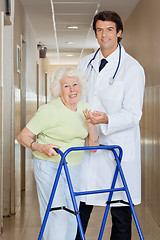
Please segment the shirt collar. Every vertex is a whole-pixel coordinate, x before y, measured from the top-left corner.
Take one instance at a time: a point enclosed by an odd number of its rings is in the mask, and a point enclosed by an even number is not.
[[[99,54],[99,66],[101,61],[103,59],[106,59],[108,63],[115,62],[116,61],[117,63],[118,59],[117,61],[119,52],[119,47],[117,47],[115,51],[112,53],[106,58],[104,58],[103,54],[102,53],[100,49]]]

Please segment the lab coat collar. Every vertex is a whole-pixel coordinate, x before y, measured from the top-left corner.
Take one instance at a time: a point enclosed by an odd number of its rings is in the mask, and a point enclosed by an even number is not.
[[[114,63],[118,62],[119,58],[119,47],[116,47],[118,48],[105,59],[107,60],[109,64],[111,63],[112,64],[116,64]]]

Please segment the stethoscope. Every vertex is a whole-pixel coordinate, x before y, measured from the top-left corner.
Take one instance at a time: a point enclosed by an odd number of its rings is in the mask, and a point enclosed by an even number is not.
[[[120,64],[121,60],[121,46],[118,42],[119,50],[119,58],[117,67],[113,76],[114,77],[109,78],[109,83],[111,86],[114,82],[116,76],[119,69]],[[93,57],[89,62],[87,66],[88,68],[89,66],[96,57],[97,53],[99,52],[100,48],[96,51],[96,52]],[[92,70],[92,65],[91,68]]]

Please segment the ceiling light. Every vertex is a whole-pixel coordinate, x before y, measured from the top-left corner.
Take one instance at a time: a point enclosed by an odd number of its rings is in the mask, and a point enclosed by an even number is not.
[[[76,29],[74,30],[78,29],[78,26],[67,26],[68,29]]]
[[[66,44],[71,45],[71,44],[75,44],[76,43],[69,41],[71,42],[66,42]]]
[[[55,18],[55,14],[53,0],[50,0],[51,7],[52,13],[52,20],[54,32],[56,46],[57,52],[58,61],[60,59],[59,52],[58,40],[57,36],[56,23]]]
[[[68,54],[65,56],[70,57],[74,56],[72,55],[74,54]]]

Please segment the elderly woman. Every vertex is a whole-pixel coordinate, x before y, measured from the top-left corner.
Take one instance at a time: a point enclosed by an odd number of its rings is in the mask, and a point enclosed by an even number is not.
[[[17,139],[19,143],[33,151],[34,159],[34,174],[36,180],[41,219],[43,219],[46,209],[48,201],[60,160],[60,155],[52,148],[60,148],[63,152],[70,147],[84,146],[86,140],[87,145],[99,145],[98,136],[94,126],[86,119],[87,117],[86,109],[88,105],[80,100],[82,91],[86,82],[86,81],[81,72],[76,69],[68,68],[62,68],[56,72],[54,80],[51,84],[51,92],[54,98],[52,101],[40,107],[33,118],[28,123],[24,129],[19,134]],[[44,240],[74,240],[76,235],[77,225],[75,216],[65,211],[54,211],[50,213],[44,233]],[[80,179],[81,161],[83,156],[83,152],[71,152],[68,156],[67,160],[74,190],[79,191]],[[65,205],[68,208],[73,209],[64,172],[62,172],[53,203],[52,207],[63,206]],[[37,139],[35,142],[35,135]]]

